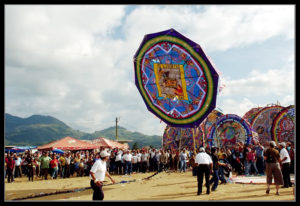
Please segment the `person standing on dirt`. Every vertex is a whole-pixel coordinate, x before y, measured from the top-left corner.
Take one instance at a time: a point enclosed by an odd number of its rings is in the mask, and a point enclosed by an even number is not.
[[[220,178],[219,177],[219,167],[222,166],[226,166],[226,164],[219,161],[217,153],[217,149],[214,147],[212,148],[211,149],[211,156],[213,164],[213,175],[211,181],[210,179],[210,183],[213,183],[211,190],[211,191],[215,191],[217,189],[219,182]]]
[[[41,170],[43,175],[45,179],[46,180],[47,180],[49,167],[50,163],[50,162],[52,159],[48,156],[48,152],[44,152],[42,156],[40,158],[41,166]]]
[[[180,172],[182,172],[182,170],[185,174],[186,170],[186,161],[188,157],[187,156],[186,150],[184,149],[183,148],[182,153],[181,151],[179,158],[180,156]]]
[[[59,162],[61,167],[60,174],[60,176],[61,178],[65,178],[66,175],[65,174],[66,163],[65,154],[63,153],[59,158]]]
[[[274,179],[276,187],[276,195],[279,195],[279,185],[283,185],[283,178],[279,163],[280,159],[280,155],[278,150],[276,149],[275,148],[276,145],[274,141],[270,141],[269,145],[270,144],[268,149],[264,151],[264,158],[266,161],[266,173],[267,187],[266,194],[269,194],[270,190],[270,186],[272,183],[272,179],[274,175]]]
[[[100,154],[100,159],[96,160],[96,161],[93,165],[90,171],[90,177],[91,179],[90,183],[93,190],[93,200],[102,200],[104,199],[104,195],[102,187],[103,187],[103,182],[105,178],[105,176],[109,177],[113,184],[115,184],[115,180],[112,178],[107,170],[106,163],[109,158],[110,155],[106,150],[102,150]]]
[[[142,164],[142,168],[141,169],[142,173],[146,173],[148,169],[149,155],[145,150],[142,150],[141,159]]]
[[[121,163],[122,159],[123,150],[122,152],[122,150],[118,150],[116,154],[115,165],[116,163],[116,174],[121,175],[122,173],[122,161]]]
[[[65,160],[65,166],[64,177],[65,177],[69,178],[70,176],[70,168],[71,158],[70,153],[69,151],[66,155]]]
[[[53,154],[52,159],[50,162],[51,170],[51,179],[56,179],[58,175],[58,165],[59,161],[57,159],[55,154]]]
[[[22,158],[21,160],[20,154],[16,155],[18,154],[15,154],[15,176],[14,176],[15,178],[20,177],[22,177],[21,164]]]
[[[290,157],[287,150],[286,149],[286,144],[287,143],[283,142],[279,144],[280,150],[280,159],[281,169],[283,177],[284,184],[283,187],[285,188],[292,187],[292,184],[290,178]]]
[[[213,164],[211,157],[206,153],[204,148],[202,146],[199,150],[199,152],[196,156],[195,161],[196,164],[198,164],[197,176],[198,186],[198,190],[197,195],[200,195],[202,192],[203,178],[203,174],[205,174],[205,178],[206,184],[205,184],[207,189],[206,194],[210,194],[210,186],[209,179],[211,172],[212,174]]]
[[[160,165],[159,169],[160,168],[159,172],[164,171],[162,170],[167,171],[167,167],[168,159],[169,158],[168,153],[167,153],[163,150],[162,149],[162,154],[160,155],[160,159],[159,163],[160,161]]]
[[[130,151],[128,149],[124,155],[123,154],[123,159],[125,164],[125,168],[124,173],[126,175],[130,175],[132,172],[132,155]]]
[[[32,158],[31,154],[28,154],[26,159],[28,172],[28,178],[29,182],[31,178],[32,182],[34,177],[35,171],[35,167],[36,167],[33,157]]]
[[[5,160],[7,168],[6,174],[7,172],[7,176],[8,180],[7,178],[8,183],[12,182],[14,181],[14,177],[13,172],[15,165],[15,161],[13,157],[13,153],[9,154],[8,154],[6,159]]]

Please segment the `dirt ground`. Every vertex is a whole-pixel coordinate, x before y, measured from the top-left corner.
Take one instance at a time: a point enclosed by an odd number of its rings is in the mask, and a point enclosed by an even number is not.
[[[218,186],[217,190],[208,195],[205,193],[207,188],[203,187],[203,193],[197,197],[197,178],[192,176],[191,170],[185,173],[170,173],[162,172],[152,177],[148,180],[142,180],[143,178],[151,176],[154,173],[138,174],[133,174],[130,176],[112,175],[116,182],[127,181],[135,181],[126,183],[103,186],[104,196],[104,201],[213,201],[295,201],[294,188],[280,188],[280,195],[275,195],[275,185],[271,185],[271,190],[269,195],[265,194],[266,184],[240,184],[232,183],[222,184]],[[16,178],[14,183],[8,183],[5,179],[5,201],[11,201],[17,198],[27,197],[33,195],[58,191],[73,190],[90,187],[90,181],[89,177],[77,177],[62,179],[35,180],[30,183],[26,177],[21,178]],[[87,190],[68,193],[52,195],[28,199],[21,201],[49,201],[53,200],[58,201],[92,201],[92,189],[85,189]],[[111,184],[110,180],[107,177],[104,184]]]

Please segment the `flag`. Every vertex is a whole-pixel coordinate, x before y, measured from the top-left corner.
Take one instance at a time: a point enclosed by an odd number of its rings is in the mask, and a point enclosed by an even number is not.
[[[225,84],[221,84],[219,87],[218,93],[219,91],[219,93],[227,86]]]

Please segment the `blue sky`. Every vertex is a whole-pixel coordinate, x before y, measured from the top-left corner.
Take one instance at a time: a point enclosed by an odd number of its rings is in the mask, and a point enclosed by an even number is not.
[[[73,128],[88,132],[104,129],[114,125],[115,116],[120,117],[120,125],[132,131],[161,135],[166,125],[148,111],[134,83],[133,57],[145,34],[157,32],[173,28],[185,36],[198,43],[220,71],[220,83],[227,86],[218,94],[217,105],[225,113],[232,113],[242,116],[253,107],[280,102],[285,107],[295,102],[295,5],[179,5],[32,5],[5,5],[5,112],[22,117],[27,117],[34,114],[51,115],[63,121]]]

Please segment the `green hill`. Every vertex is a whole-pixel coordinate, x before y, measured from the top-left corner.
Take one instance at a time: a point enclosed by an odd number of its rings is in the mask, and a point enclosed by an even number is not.
[[[67,136],[71,136],[75,138],[78,138],[85,135],[87,134],[85,133],[71,128],[61,121],[57,119],[50,116],[33,115],[27,118],[22,118],[14,116],[9,114],[5,114],[5,145],[34,145],[38,146],[61,138]]]
[[[88,133],[82,132],[78,130],[74,130],[63,122],[51,116],[33,115],[27,118],[22,118],[5,113],[5,138],[4,145],[14,145],[18,146],[27,145],[35,145],[37,146],[45,144],[51,141],[57,140],[67,136],[69,136],[82,139],[89,140],[99,137],[104,137],[110,139],[115,140],[115,127],[110,127],[106,129],[92,133]],[[132,140],[128,143],[131,148],[134,143],[138,143],[138,147],[148,146],[150,145],[157,148],[161,147],[161,136],[154,135],[152,136],[141,134],[143,133],[128,131],[125,127],[118,126],[118,134],[119,140]]]
[[[156,148],[160,148],[161,146],[161,142],[162,136],[155,135],[151,136],[147,135],[137,132],[133,132],[129,131],[125,128],[120,126],[118,126],[118,140],[132,140],[132,141],[128,143],[131,148],[134,143],[138,143],[138,147],[150,146],[150,145]],[[99,137],[99,136],[114,140],[115,140],[115,131],[116,131],[115,127],[109,127],[109,128],[99,131],[95,131],[95,132],[91,134],[93,139],[94,138]]]

